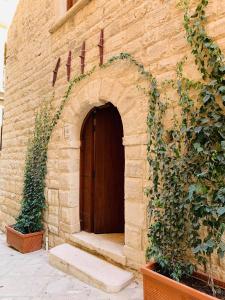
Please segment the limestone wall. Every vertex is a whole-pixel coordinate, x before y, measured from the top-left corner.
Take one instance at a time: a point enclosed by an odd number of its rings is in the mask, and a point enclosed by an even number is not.
[[[129,52],[160,80],[174,77],[176,64],[183,56],[190,53],[190,49],[186,42],[183,26],[183,12],[177,8],[175,0],[79,0],[79,9],[65,15],[62,0],[20,0],[16,15],[9,32],[6,71],[5,116],[3,137],[4,141],[0,164],[0,225],[3,230],[5,224],[13,223],[19,211],[22,189],[24,160],[28,138],[32,131],[35,111],[43,100],[51,96],[53,89],[51,85],[52,75],[57,59],[61,56],[61,64],[55,88],[56,105],[60,100],[67,85],[66,76],[66,66],[68,51],[72,50],[72,75],[80,73],[80,49],[82,42],[86,40],[86,71],[99,63],[98,46],[100,31],[104,27],[105,37],[105,60],[120,52]],[[136,268],[144,262],[144,253],[146,246],[146,229],[147,225],[146,208],[147,203],[143,191],[147,181],[146,146],[146,127],[147,99],[135,88],[140,78],[135,68],[121,62],[102,71],[98,71],[90,78],[75,87],[61,119],[54,132],[49,148],[49,157],[46,195],[49,205],[45,215],[51,246],[55,245],[69,239],[70,234],[79,230],[79,136],[82,120],[92,107],[110,101],[117,106],[122,118],[125,133],[124,142],[126,159],[125,174],[125,218],[126,222],[125,249],[128,265]],[[208,32],[220,45],[225,52],[225,4],[220,0],[210,0],[208,11],[209,19]],[[200,77],[190,55],[186,72],[195,78]],[[215,274],[220,278],[225,278],[224,268],[215,261]],[[170,109],[174,110],[177,106],[176,101],[172,101]],[[166,123],[170,124],[170,114]],[[145,84],[144,79],[140,83]],[[61,22],[56,21],[61,18]]]

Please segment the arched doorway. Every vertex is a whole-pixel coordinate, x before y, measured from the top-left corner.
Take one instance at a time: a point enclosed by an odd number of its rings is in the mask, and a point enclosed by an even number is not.
[[[85,119],[81,131],[81,144],[80,186],[80,214],[81,230],[96,233],[124,233],[124,148],[122,143],[123,133],[123,128],[121,118],[117,109],[110,102],[102,106],[93,108],[88,114]]]

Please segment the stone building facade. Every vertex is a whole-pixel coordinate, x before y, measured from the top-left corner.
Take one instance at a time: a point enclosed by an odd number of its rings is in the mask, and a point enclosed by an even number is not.
[[[54,88],[56,106],[62,97],[67,85],[66,65],[69,51],[72,51],[72,76],[80,73],[80,50],[83,42],[86,41],[86,50],[85,71],[89,70],[99,63],[99,50],[98,46],[101,29],[104,29],[104,61],[121,52],[130,53],[160,80],[173,78],[176,72],[176,63],[191,51],[187,44],[183,27],[183,11],[177,7],[177,0],[78,0],[67,12],[65,0],[20,0],[14,20],[9,32],[7,47],[5,109],[3,138],[4,142],[0,162],[0,226],[4,231],[5,224],[12,224],[19,211],[23,181],[24,161],[28,139],[34,124],[34,113],[44,99],[51,97]],[[147,217],[147,200],[144,194],[144,189],[147,184],[148,172],[146,160],[147,129],[146,122],[148,100],[138,88],[137,84],[146,85],[145,79],[141,78],[135,67],[123,62],[118,62],[106,69],[99,69],[91,76],[75,86],[61,118],[55,129],[49,146],[48,161],[47,187],[46,191],[48,207],[45,216],[46,225],[51,247],[69,240],[73,234],[80,231],[80,209],[79,204],[80,184],[80,138],[81,128],[85,118],[91,109],[111,102],[119,111],[123,126],[123,144],[125,153],[124,196],[125,215],[124,252],[127,266],[138,268],[145,260]],[[225,51],[225,6],[222,0],[211,0],[207,12],[209,17],[208,32]],[[189,62],[185,71],[197,79],[199,75],[194,64],[194,59],[189,55]],[[56,83],[52,88],[52,74],[59,56],[61,62]],[[225,279],[225,270],[215,262],[215,272],[217,276]],[[172,102],[170,110],[176,109],[176,102]],[[170,124],[169,114],[166,123]]]

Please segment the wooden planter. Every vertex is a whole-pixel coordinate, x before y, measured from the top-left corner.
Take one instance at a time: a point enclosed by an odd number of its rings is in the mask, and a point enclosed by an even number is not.
[[[154,271],[155,263],[150,263],[140,269],[143,275],[144,291],[144,300],[203,300],[218,300],[218,298],[213,297],[199,291],[195,289],[175,281]],[[193,277],[197,277],[200,279],[205,279],[205,276],[201,274],[195,273]],[[216,284],[224,288],[224,284],[215,280]]]
[[[12,247],[22,253],[27,253],[39,250],[42,248],[43,232],[43,231],[27,234],[23,234],[17,231],[12,227],[14,226],[6,226],[7,243]]]

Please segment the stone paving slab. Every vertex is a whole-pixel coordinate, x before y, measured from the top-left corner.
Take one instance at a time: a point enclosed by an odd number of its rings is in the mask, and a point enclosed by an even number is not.
[[[60,271],[54,268],[48,264],[47,252],[43,250],[28,254],[22,254],[7,246],[5,239],[5,235],[0,233],[0,300],[143,300],[141,283],[136,280],[130,284],[127,288],[116,294],[108,294],[90,286],[69,275],[67,275]]]

